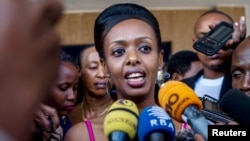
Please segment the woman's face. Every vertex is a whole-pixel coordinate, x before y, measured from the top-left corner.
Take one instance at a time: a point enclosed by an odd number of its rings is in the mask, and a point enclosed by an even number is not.
[[[82,81],[83,79],[84,90],[89,96],[96,97],[102,97],[106,95],[107,95],[106,86],[107,88],[107,80],[108,82],[106,75],[103,65],[101,64],[99,55],[94,46],[86,49],[81,54],[81,67],[82,65],[81,75]]]
[[[77,89],[79,81],[79,72],[75,65],[70,62],[61,62],[59,70],[59,75],[57,81],[53,87],[52,90],[52,103],[56,109],[57,109],[60,116],[64,115],[68,115],[71,110],[73,110],[75,101],[76,101],[77,91]]]
[[[140,20],[134,19],[129,19],[121,22],[116,25],[109,31],[104,40],[105,64],[113,82],[117,90],[118,98],[126,98],[134,100],[138,100],[143,99],[148,96],[154,94],[154,88],[156,80],[157,71],[162,61],[163,54],[158,52],[157,40],[154,32],[152,28],[146,23]]]

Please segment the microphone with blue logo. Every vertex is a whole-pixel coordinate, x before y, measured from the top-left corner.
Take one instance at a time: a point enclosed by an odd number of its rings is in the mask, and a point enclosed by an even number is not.
[[[170,117],[165,111],[165,110],[158,106],[149,106],[147,107],[141,111],[139,118],[138,127],[138,135],[139,141],[174,141],[175,131],[174,125]]]

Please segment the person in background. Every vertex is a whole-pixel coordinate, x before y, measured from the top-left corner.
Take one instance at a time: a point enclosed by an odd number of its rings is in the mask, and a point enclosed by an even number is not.
[[[182,50],[184,51],[179,51],[174,54],[170,56],[167,67],[167,71],[170,75],[170,78],[168,79],[175,80],[182,80],[194,76],[203,69],[203,66],[198,57],[196,53],[192,51],[188,50]]]
[[[249,36],[239,44],[236,48],[233,54],[232,59],[231,69],[232,77],[232,87],[238,89],[247,95],[250,96],[250,57],[250,36]]]
[[[50,90],[50,86],[54,83],[58,69],[59,63],[58,50],[59,52],[59,43],[60,39],[55,29],[55,26],[60,18],[61,17],[63,8],[62,3],[57,0],[40,0],[36,1],[28,0],[1,0],[0,3],[0,60],[0,108],[0,140],[9,141],[30,141],[31,139],[29,130],[32,126],[33,120],[37,109]]]
[[[194,89],[198,96],[202,98],[205,94],[213,98],[217,101],[230,89],[232,88],[232,81],[230,69],[233,50],[236,46],[238,44],[245,38],[246,34],[246,24],[245,17],[241,17],[239,23],[237,22],[234,23],[234,31],[232,35],[232,39],[228,41],[223,49],[219,50],[219,52],[212,56],[207,56],[199,51],[197,52],[198,56],[204,67],[202,71],[197,74],[196,76],[182,80]],[[214,26],[222,21],[225,21],[233,24],[233,21],[231,17],[225,13],[221,11],[215,10],[211,10],[202,14],[198,19],[195,24],[194,31],[195,35],[194,42],[196,41],[210,31]],[[206,141],[200,134],[195,134],[194,137],[195,141]],[[215,123],[219,125],[222,123]],[[231,123],[234,124],[236,123]]]
[[[113,103],[113,99],[109,92],[108,88],[111,88],[111,84],[109,80],[108,75],[105,70],[100,61],[100,58],[96,50],[94,45],[90,45],[83,49],[81,52],[79,61],[81,69],[81,80],[79,86],[79,94],[78,101],[76,107],[72,112],[70,117],[72,122],[73,126],[68,132],[65,137],[65,141],[70,141],[74,140],[81,141],[89,140],[91,141],[95,140],[99,141],[104,141],[105,140],[103,128],[103,122],[109,108]]]
[[[71,126],[71,124],[69,118],[70,112],[74,109],[74,105],[76,101],[77,95],[77,91],[79,83],[79,74],[80,76],[79,67],[76,60],[72,59],[74,58],[68,54],[64,51],[62,50],[60,54],[61,60],[61,62],[59,70],[59,76],[56,83],[53,85],[50,97],[47,98],[45,102],[46,104],[56,108],[57,112],[60,117],[60,126],[62,127],[63,131],[63,138],[68,130]]]
[[[194,30],[194,34],[195,36],[193,40],[194,42],[196,41],[210,31],[212,27],[223,21],[233,24],[234,23],[234,32],[231,39],[227,42],[225,47],[212,56],[207,56],[201,52],[197,51],[198,59],[202,62],[203,66],[203,70],[193,77],[183,80],[183,82],[187,83],[190,87],[194,89],[197,95],[202,98],[206,95],[218,101],[228,90],[232,88],[232,82],[230,70],[231,58],[235,44],[239,43],[243,39],[245,38],[246,31],[245,18],[241,17],[239,22],[233,22],[232,18],[224,12],[213,9],[204,13],[199,17],[195,23]]]
[[[249,55],[250,53],[250,36],[249,36],[241,42],[235,49],[232,56],[231,68],[232,78],[232,87],[238,89],[247,95],[250,96],[250,75],[249,77],[250,71],[250,67],[249,69],[250,61]],[[201,135],[197,134],[195,136],[195,141],[205,141],[205,140]],[[230,123],[230,125],[236,125],[239,123],[233,122]],[[216,125],[223,125],[226,123],[220,123]]]
[[[166,71],[169,75],[169,80],[180,80],[180,81],[184,79],[189,78],[196,75],[197,73],[201,71],[203,67],[196,53],[196,52],[188,50],[181,50],[183,51],[179,51],[174,54],[170,56],[167,66],[167,70]],[[190,126],[186,123],[181,123],[175,120],[173,120],[176,126],[176,136],[175,141],[179,141],[194,140],[194,134]]]
[[[76,62],[73,58],[73,57],[63,50],[61,50],[60,53],[60,57],[61,61],[59,69],[57,81],[53,84],[50,92],[48,97],[45,99],[44,104],[49,106],[55,108],[60,119],[60,124],[59,128],[49,129],[47,129],[42,126],[37,127],[39,128],[40,132],[50,131],[51,133],[55,132],[61,135],[61,137],[54,137],[63,139],[65,134],[71,126],[70,119],[69,121],[69,116],[70,112],[74,109],[74,105],[76,101],[78,85],[79,81],[79,68]],[[46,108],[45,111],[40,111],[35,121],[39,124],[44,125],[44,123],[41,123],[42,119],[47,118],[47,122],[54,122],[52,118],[53,117],[55,117],[53,115],[49,115],[50,111],[46,111]],[[50,134],[49,138],[52,138],[53,134]],[[38,135],[37,140],[40,139]],[[47,137],[45,136],[41,136],[45,138]],[[43,135],[42,133],[39,135]],[[53,121],[48,121],[51,120]]]

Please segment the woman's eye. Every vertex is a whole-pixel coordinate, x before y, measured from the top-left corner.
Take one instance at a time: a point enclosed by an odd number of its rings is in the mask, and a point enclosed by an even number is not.
[[[89,69],[94,70],[98,69],[97,68],[97,66],[90,66]]]
[[[62,84],[64,85],[60,85],[58,86],[61,91],[66,91],[67,90],[69,86],[66,84]]]
[[[98,69],[98,65],[95,63],[90,63],[88,67],[90,70],[94,70]]]
[[[118,57],[124,54],[125,52],[125,50],[123,49],[117,49],[111,53],[113,54],[111,55]]]
[[[146,45],[145,45],[141,47],[140,46],[139,50],[144,53],[150,53],[151,49],[152,51],[151,47],[150,47]]]

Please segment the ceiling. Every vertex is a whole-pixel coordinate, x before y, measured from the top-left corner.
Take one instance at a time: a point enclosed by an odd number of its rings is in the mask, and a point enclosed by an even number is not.
[[[132,3],[136,3],[144,6],[150,9],[191,9],[197,8],[195,9],[204,8],[210,8],[216,6],[242,6],[242,5],[246,7],[246,16],[247,26],[250,27],[249,25],[250,21],[250,0],[62,0],[63,4],[64,2],[65,12],[79,12],[79,11],[83,12],[87,12],[100,11],[109,6],[113,4],[120,3],[127,3],[125,2]],[[250,28],[247,28],[247,34],[249,34],[250,32]]]
[[[196,8],[203,7],[209,7],[217,5],[245,5],[250,6],[250,1],[248,0],[62,0],[65,6],[66,11],[78,10],[87,11],[97,10],[101,10],[113,4],[117,3],[121,3],[128,2],[140,4],[145,6],[149,8],[191,8],[198,7]]]

